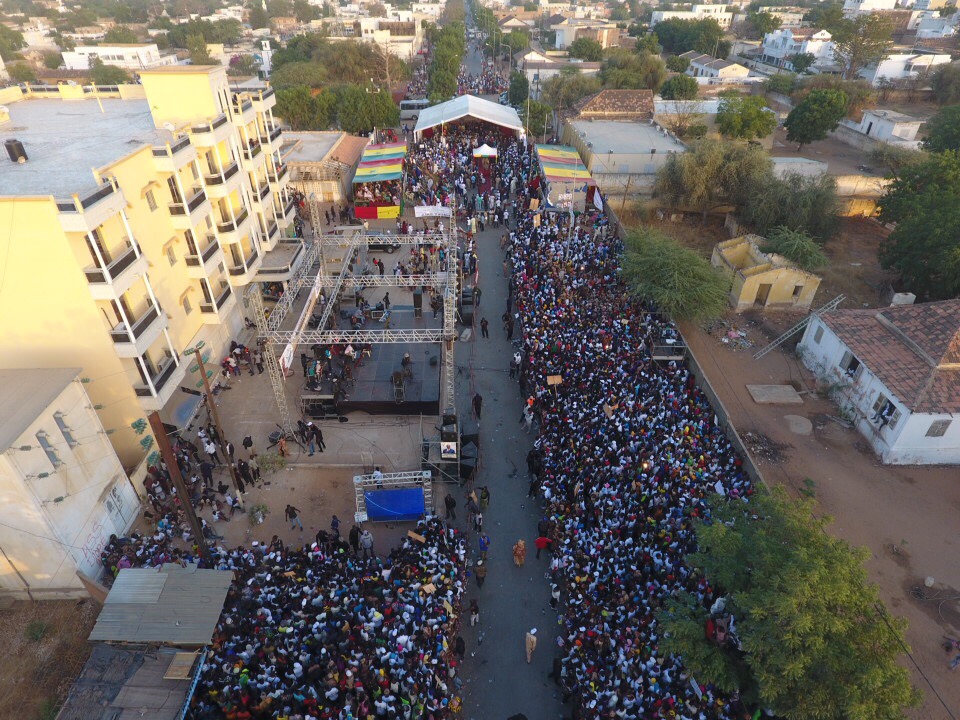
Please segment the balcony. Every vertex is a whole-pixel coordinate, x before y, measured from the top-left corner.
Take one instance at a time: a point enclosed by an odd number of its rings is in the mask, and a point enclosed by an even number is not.
[[[262,151],[262,145],[258,142],[252,142],[244,145],[242,150],[243,158],[248,161],[254,160]]]
[[[215,119],[208,123],[203,123],[193,126],[189,130],[193,145],[201,147],[211,147],[227,139],[231,134],[233,130],[229,123],[229,119],[226,114],[220,114]]]
[[[252,96],[252,101],[254,110],[259,113],[264,113],[276,105],[275,90],[271,88],[270,89],[262,90]]]
[[[99,300],[116,300],[131,287],[137,277],[145,273],[148,268],[148,261],[140,254],[139,249],[131,245],[126,248],[104,268],[96,264],[83,269],[90,287],[92,298]]]
[[[284,164],[280,164],[277,168],[268,168],[268,179],[273,184],[282,184],[288,175],[288,167]]]
[[[166,324],[166,317],[159,308],[151,303],[145,311],[133,323],[129,329],[124,323],[120,323],[109,332],[118,356],[133,358],[144,354],[150,346],[160,335]]]
[[[236,287],[244,286],[253,281],[260,266],[261,259],[257,250],[253,249],[248,256],[244,259],[243,264],[233,265],[228,268],[231,284]]]
[[[158,171],[165,173],[173,173],[194,160],[197,156],[196,150],[191,143],[189,136],[186,135],[173,144],[168,144],[162,147],[152,147],[152,154]]]
[[[214,271],[222,259],[222,255],[221,248],[216,238],[213,234],[205,235],[204,241],[206,245],[199,255],[189,255],[185,256],[185,260],[188,276],[195,278],[206,278]]]
[[[241,126],[245,126],[254,121],[256,116],[252,100],[248,98],[235,97],[230,107],[232,119],[235,125]]]
[[[173,225],[177,230],[189,230],[193,228],[210,212],[211,204],[202,188],[194,188],[192,197],[185,203],[172,203],[168,205]]]
[[[183,361],[178,365],[174,359],[168,359],[165,365],[161,367],[155,376],[151,377],[148,383],[141,383],[134,386],[134,390],[140,401],[142,407],[147,411],[160,411],[170,399],[185,376],[187,363]]]
[[[282,208],[278,207],[275,208],[275,216],[281,228],[285,229],[292,223],[296,215],[296,203],[290,198]]]
[[[254,200],[261,203],[261,205],[269,198],[270,190],[269,182],[265,179],[260,186],[253,189]]]
[[[236,303],[235,295],[231,287],[228,285],[221,290],[213,303],[201,302],[200,308],[204,321],[209,324],[219,324]]]
[[[299,241],[288,243],[282,242],[275,248],[264,254],[263,261],[254,278],[255,282],[277,282],[289,280],[297,270],[305,256],[305,249],[303,243]]]
[[[261,144],[267,146],[269,151],[272,152],[279,150],[281,144],[280,139],[283,131],[278,127],[266,128],[260,131],[259,137]]]
[[[240,182],[239,165],[235,160],[223,168],[222,172],[213,173],[204,176],[207,194],[213,198],[220,198],[225,197],[238,187]]]
[[[229,219],[221,223],[217,223],[217,230],[219,237],[221,243],[231,243],[240,242],[244,236],[249,232],[249,223],[250,219],[249,212],[244,208],[237,214],[233,220]]]
[[[125,207],[126,201],[121,190],[111,181],[107,181],[94,190],[85,194],[75,194],[71,198],[57,199],[56,203],[60,224],[65,232],[87,233],[92,231],[112,217]]]

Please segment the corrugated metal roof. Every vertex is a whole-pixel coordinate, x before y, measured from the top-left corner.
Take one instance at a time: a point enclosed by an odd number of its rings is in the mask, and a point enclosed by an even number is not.
[[[157,642],[175,645],[203,645],[210,642],[233,577],[232,572],[202,569],[190,565],[186,568],[176,565],[166,564],[160,569],[154,568],[121,570],[108,596],[89,639],[104,641],[135,642]]]

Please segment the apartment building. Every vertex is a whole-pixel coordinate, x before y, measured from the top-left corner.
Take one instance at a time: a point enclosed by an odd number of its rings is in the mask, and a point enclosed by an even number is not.
[[[780,28],[772,32],[765,34],[762,42],[759,58],[761,62],[793,70],[792,59],[797,54],[810,54],[815,58],[814,64],[817,68],[832,64],[834,45],[831,34],[827,31],[813,28]]]
[[[118,67],[135,72],[150,68],[177,64],[178,60],[175,52],[161,53],[156,43],[135,43],[129,44],[77,46],[73,51],[62,52],[64,68],[71,70],[89,70],[94,60],[98,59],[105,64]]]
[[[729,28],[734,18],[734,13],[730,12],[727,5],[699,4],[690,5],[690,10],[657,10],[652,13],[650,26],[654,27],[660,22],[671,19],[694,20],[713,19],[724,29]]]
[[[205,340],[214,369],[243,326],[242,297],[252,283],[288,280],[304,253],[302,243],[289,237],[296,208],[287,190],[288,172],[280,157],[281,133],[271,112],[275,101],[272,90],[232,91],[224,67],[174,66],[142,71],[140,85],[122,85],[111,94],[79,86],[8,88],[0,92],[7,119],[0,115],[0,139],[8,151],[0,160],[0,248],[6,260],[0,288],[0,368],[79,366],[90,396],[123,464],[129,468],[146,456],[143,438],[133,427],[151,411],[159,411],[163,420],[179,426],[189,418],[200,399],[178,389],[198,387],[201,377],[181,355],[183,349]]]

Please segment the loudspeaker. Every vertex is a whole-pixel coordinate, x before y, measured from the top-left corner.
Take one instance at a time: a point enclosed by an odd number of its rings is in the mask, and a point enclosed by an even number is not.
[[[414,314],[415,318],[422,318],[423,312],[423,293],[422,288],[416,288],[413,292],[413,298]]]

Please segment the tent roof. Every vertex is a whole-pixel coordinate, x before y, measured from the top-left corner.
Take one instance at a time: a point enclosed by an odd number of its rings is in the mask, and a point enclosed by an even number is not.
[[[414,132],[418,132],[466,117],[470,117],[515,130],[522,130],[522,124],[516,110],[472,95],[462,95],[444,103],[430,107],[421,111]]]
[[[401,142],[378,145],[370,145],[364,150],[354,177],[353,184],[394,180],[402,177],[402,163],[406,153],[406,142]]]

